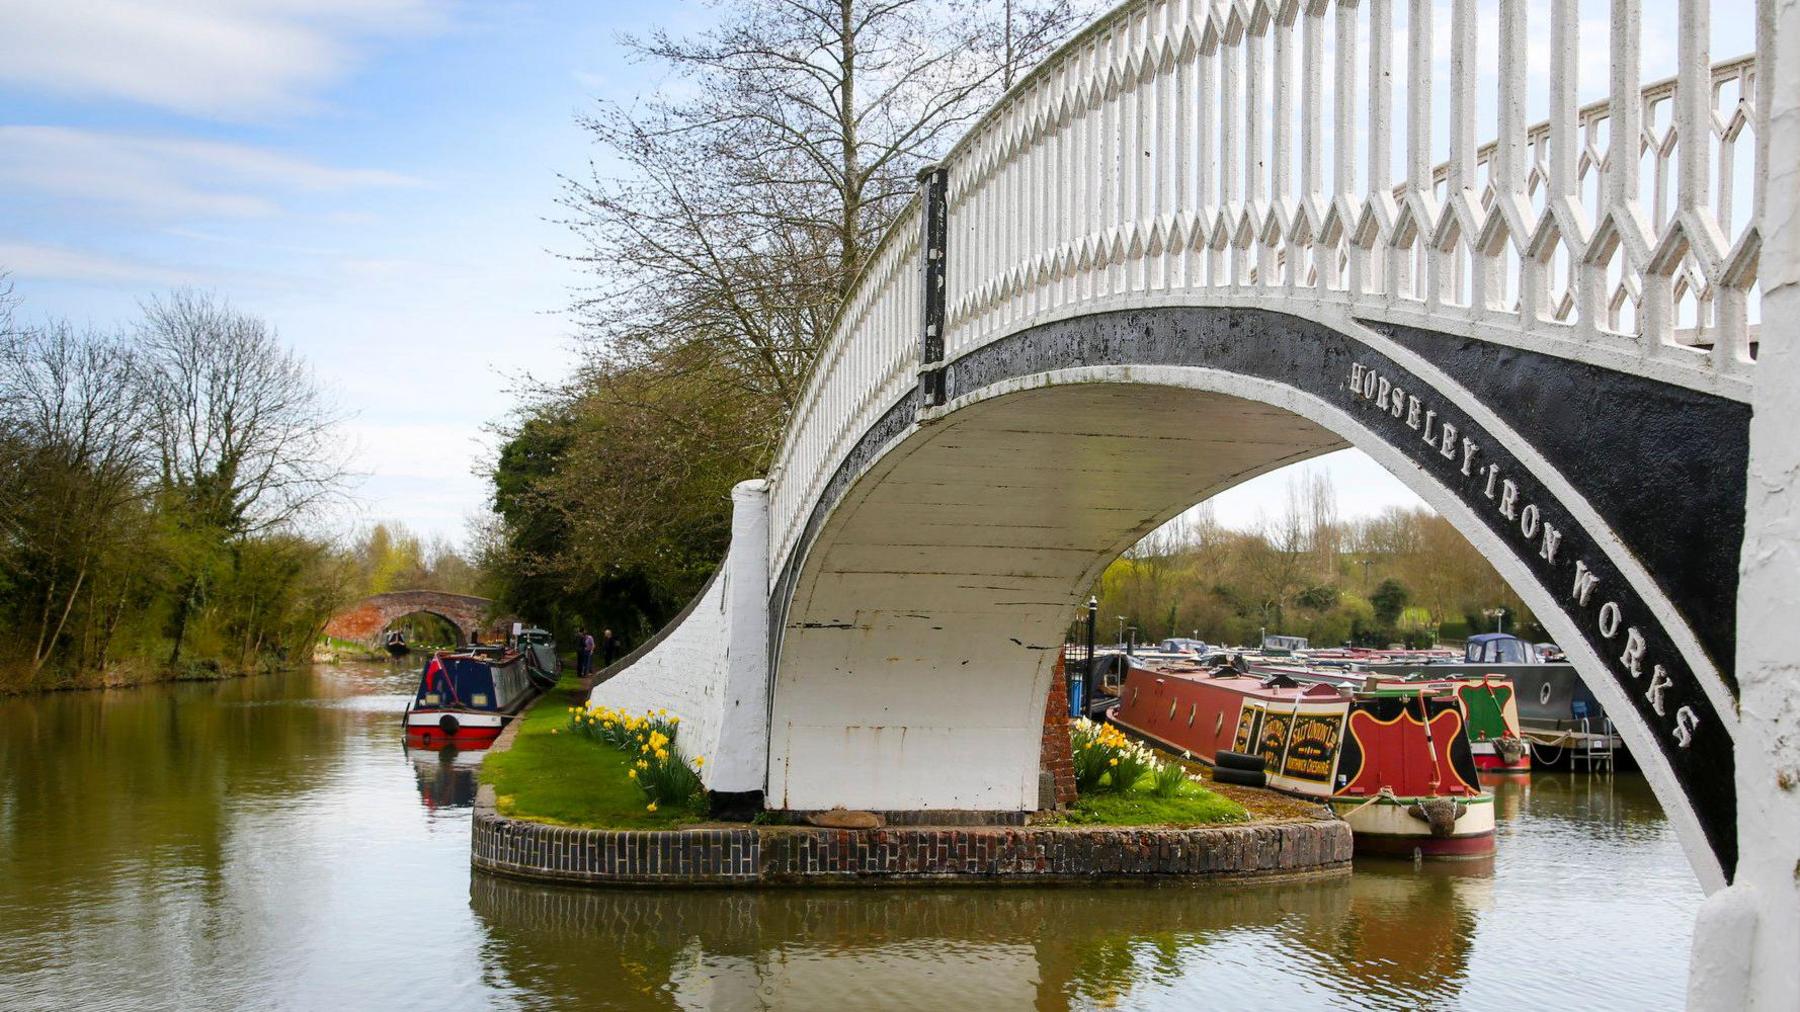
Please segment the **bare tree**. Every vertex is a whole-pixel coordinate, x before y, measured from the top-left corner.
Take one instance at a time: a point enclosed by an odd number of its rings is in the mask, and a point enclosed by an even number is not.
[[[727,4],[720,26],[694,38],[660,34],[626,41],[640,57],[666,65],[690,83],[680,99],[654,101],[636,110],[608,104],[581,121],[624,171],[618,176],[568,180],[565,201],[596,281],[576,306],[604,355],[618,357],[694,344],[708,346],[748,390],[791,409],[803,373],[883,232],[913,191],[915,174],[1087,12],[1072,0],[1009,0],[1003,5],[947,0],[744,0]]]
[[[128,346],[114,338],[76,331],[64,322],[24,331],[0,331],[0,434],[9,471],[7,483],[22,492],[0,505],[15,570],[30,583],[37,600],[29,664],[34,675],[48,661],[95,565],[122,536],[121,516],[142,498],[144,399],[136,360]]]
[[[341,418],[324,398],[304,360],[281,344],[270,325],[208,294],[180,290],[146,304],[139,338],[144,349],[151,428],[163,489],[183,501],[196,519],[231,537],[267,530],[305,515],[339,492],[347,464],[336,433]]]
[[[22,482],[0,482],[0,563],[6,563],[16,555],[21,546],[22,540],[17,518],[23,494]],[[0,357],[9,362],[19,357],[22,336],[15,327],[14,316],[18,301],[9,275],[0,270]],[[12,398],[0,402],[0,465],[15,473],[23,456],[24,444],[12,411],[6,409]],[[7,383],[9,377],[0,377],[0,388]]]
[[[1295,595],[1306,588],[1309,573],[1313,566],[1315,523],[1320,514],[1333,508],[1316,501],[1319,495],[1330,495],[1328,483],[1322,488],[1308,476],[1294,475],[1288,481],[1285,507],[1277,515],[1260,517],[1260,538],[1245,542],[1243,563],[1262,612],[1264,623],[1281,629],[1286,606]]]
[[[326,402],[303,360],[283,345],[265,321],[236,310],[213,296],[187,290],[147,303],[139,337],[144,350],[151,439],[157,456],[160,490],[182,524],[211,535],[227,548],[245,536],[263,534],[308,514],[339,492],[347,465],[335,433],[339,418]],[[182,577],[174,621],[171,665],[179,660],[189,618],[203,599],[208,579],[196,556],[194,569]]]

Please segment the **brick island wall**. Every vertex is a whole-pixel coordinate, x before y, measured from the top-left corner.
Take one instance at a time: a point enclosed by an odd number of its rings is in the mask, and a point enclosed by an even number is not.
[[[492,788],[480,788],[472,828],[472,865],[479,870],[521,878],[598,885],[673,885],[896,884],[912,882],[979,881],[1019,884],[1165,878],[1238,878],[1348,872],[1353,847],[1348,824],[1334,819],[1180,829],[1077,827],[891,827],[857,830],[749,825],[664,831],[610,831],[561,827],[501,816],[494,809]]]

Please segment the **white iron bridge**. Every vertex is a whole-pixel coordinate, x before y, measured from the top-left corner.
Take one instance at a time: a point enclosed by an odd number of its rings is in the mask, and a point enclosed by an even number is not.
[[[1127,546],[1183,510],[1262,472],[1347,446],[1361,448],[1424,498],[1487,555],[1566,651],[1641,763],[1709,892],[1695,951],[1692,1001],[1720,1008],[1789,1001],[1800,989],[1800,622],[1800,366],[1794,357],[1800,310],[1800,6],[1798,0],[1658,0],[1675,10],[1675,77],[1643,80],[1643,0],[1611,0],[1601,21],[1573,0],[1132,0],[1090,26],[1018,84],[935,166],[873,257],[818,358],[768,478],[738,486],[728,560],[686,613],[594,690],[597,701],[680,713],[685,747],[707,755],[706,786],[776,808],[1015,812],[1036,808],[1044,701],[1067,620],[1100,571]],[[1713,54],[1714,25],[1745,25],[1753,52]],[[1579,102],[1582,69],[1605,63],[1606,98]],[[1531,49],[1548,45],[1548,81],[1535,76]]]

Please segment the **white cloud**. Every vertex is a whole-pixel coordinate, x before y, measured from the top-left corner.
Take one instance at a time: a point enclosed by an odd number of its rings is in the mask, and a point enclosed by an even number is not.
[[[474,463],[488,452],[489,439],[477,429],[465,424],[447,423],[439,424],[383,423],[357,420],[345,424],[344,429],[348,444],[354,448],[352,467],[356,470],[380,475],[385,479],[414,479],[454,486],[478,483],[473,474]]]
[[[364,37],[425,32],[440,26],[439,12],[426,0],[0,0],[0,79],[82,97],[119,98],[191,114],[229,118],[306,108],[319,90],[347,72],[356,60],[356,42]]]
[[[118,284],[172,286],[202,283],[205,279],[195,272],[116,257],[36,244],[0,240],[0,269],[22,278],[83,282],[106,285]]]
[[[383,170],[330,167],[258,147],[216,141],[105,132],[53,126],[0,126],[0,181],[14,189],[97,202],[129,209],[149,217],[178,218],[190,216],[242,218],[274,214],[281,208],[276,194],[335,192],[420,185],[415,179]]]

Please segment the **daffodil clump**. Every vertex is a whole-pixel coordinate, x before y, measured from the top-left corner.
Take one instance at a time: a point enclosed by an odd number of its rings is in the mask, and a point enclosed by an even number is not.
[[[1148,773],[1155,773],[1155,794],[1172,798],[1189,778],[1180,763],[1160,761],[1148,748],[1131,740],[1115,727],[1081,718],[1071,722],[1071,745],[1076,786],[1079,793],[1089,793],[1103,789],[1121,793],[1129,791]]]
[[[572,732],[636,756],[626,775],[643,792],[647,802],[645,811],[656,812],[659,804],[686,802],[697,797],[703,789],[698,770],[704,766],[704,756],[694,756],[690,762],[676,749],[675,740],[681,719],[660,709],[639,715],[591,703],[585,706],[569,707],[569,727]]]

